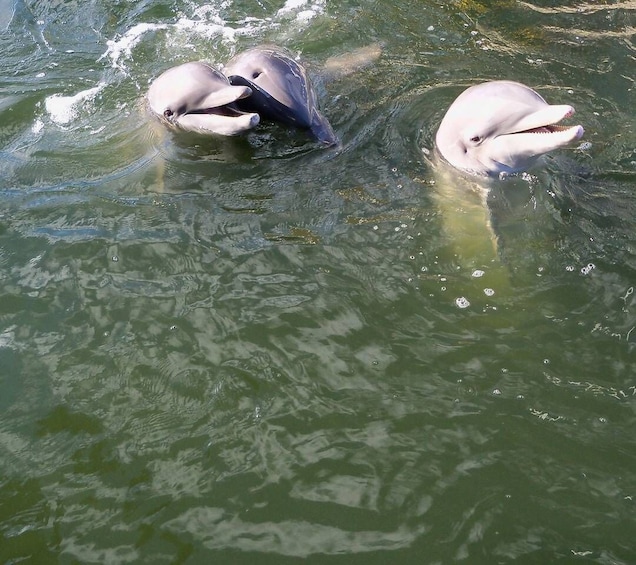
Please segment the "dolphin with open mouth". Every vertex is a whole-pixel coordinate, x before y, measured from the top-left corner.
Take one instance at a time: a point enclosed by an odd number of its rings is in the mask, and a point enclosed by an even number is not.
[[[337,144],[337,138],[329,122],[319,111],[315,91],[304,67],[297,62],[283,49],[272,46],[261,46],[244,51],[233,58],[224,66],[224,72],[232,85],[246,87],[252,91],[251,95],[237,100],[237,105],[242,111],[258,113],[263,118],[310,131],[315,138],[326,145]]]
[[[167,125],[178,129],[206,134],[235,135],[255,127],[261,119],[257,113],[241,110],[238,106],[239,101],[253,94],[248,86],[231,85],[225,75],[204,62],[190,62],[169,69],[152,82],[147,93],[147,101],[151,112]]]
[[[436,134],[436,147],[442,158],[455,168],[469,174],[484,176],[494,176],[525,171],[542,155],[580,139],[585,132],[581,125],[565,126],[558,123],[574,114],[574,107],[567,105],[550,105],[535,91],[521,83],[510,81],[493,81],[472,86],[459,95],[447,111]]]

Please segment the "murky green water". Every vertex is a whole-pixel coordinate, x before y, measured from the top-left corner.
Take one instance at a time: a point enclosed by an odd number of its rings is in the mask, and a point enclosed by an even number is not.
[[[461,2],[340,3],[315,0],[140,1],[42,2],[3,0],[0,27],[3,66],[0,87],[0,562],[7,563],[316,563],[622,563],[636,563],[636,306],[632,289],[636,283],[635,3]],[[301,133],[268,124],[242,138],[218,140],[166,135],[149,124],[139,104],[150,80],[173,64],[203,58],[219,65],[240,50],[264,42],[280,43],[300,54],[313,73],[324,111],[343,143],[341,151],[322,149]],[[469,201],[462,212],[431,164],[432,138],[445,109],[466,85],[495,77],[519,80],[536,88],[551,102],[573,104],[587,143],[557,152],[530,176],[499,182],[492,190],[491,211],[500,246],[493,250],[482,210]],[[369,45],[381,45],[382,54],[375,64],[343,77],[321,71],[329,59]]]

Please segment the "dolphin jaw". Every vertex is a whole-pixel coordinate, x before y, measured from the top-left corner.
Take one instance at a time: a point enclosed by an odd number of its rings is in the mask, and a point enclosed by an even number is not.
[[[260,121],[260,117],[257,113],[243,112],[236,106],[236,102],[251,95],[252,91],[247,87],[228,86],[220,91],[213,92],[180,113],[168,118],[171,123],[184,130],[207,134],[235,135],[256,127]]]
[[[580,128],[582,131],[582,126],[565,126],[559,125],[559,122],[568,118],[575,114],[574,107],[567,105],[548,105],[537,111],[532,112],[520,119],[503,134],[540,133],[555,133],[569,130],[575,128]]]
[[[231,114],[227,112],[227,107],[223,107],[223,111],[217,111],[219,108],[212,109],[212,111],[203,111],[191,112],[183,115],[175,120],[175,124],[180,128],[184,130],[207,134],[235,135],[256,127],[260,121],[259,115],[255,113],[245,113],[234,109]]]
[[[503,132],[487,142],[490,165],[486,167],[497,172],[515,173],[525,169],[531,165],[542,155],[566,145],[582,137],[584,133],[582,125],[566,126],[558,124],[561,120],[571,117],[574,113],[574,108],[566,105],[561,106],[547,106],[522,118],[507,132]]]
[[[537,155],[548,152],[566,145],[581,138],[585,132],[581,125],[569,126],[565,126],[554,124],[547,124],[529,129],[501,135],[496,138],[496,142],[500,142],[510,145],[510,153],[528,154],[529,153]]]

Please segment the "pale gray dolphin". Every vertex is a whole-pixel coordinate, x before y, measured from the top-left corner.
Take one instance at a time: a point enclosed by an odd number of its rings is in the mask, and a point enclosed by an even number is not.
[[[238,107],[244,111],[257,113],[263,118],[308,130],[321,142],[330,145],[337,143],[337,138],[328,121],[319,111],[315,91],[304,67],[294,60],[290,55],[280,48],[272,46],[261,46],[242,52],[229,61],[223,70],[232,85],[248,87],[252,90],[251,96],[242,98],[237,102]]]
[[[520,83],[509,81],[492,81],[472,86],[459,95],[447,111],[436,134],[436,144],[438,152],[451,166],[470,174],[488,176],[525,171],[542,155],[580,138],[585,131],[581,125],[567,127],[556,124],[574,113],[574,107],[567,105],[550,105],[535,91]]]
[[[184,130],[207,134],[234,135],[255,127],[260,121],[259,114],[241,111],[235,103],[251,94],[251,89],[246,86],[231,85],[225,75],[204,62],[190,62],[169,69],[152,82],[147,94],[148,104],[152,113],[159,117],[167,125]]]

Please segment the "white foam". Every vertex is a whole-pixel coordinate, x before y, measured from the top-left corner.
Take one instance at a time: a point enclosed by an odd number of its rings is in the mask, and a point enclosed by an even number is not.
[[[229,42],[234,42],[237,35],[243,31],[242,29],[236,29],[226,25],[222,20],[218,21],[208,22],[183,18],[175,22],[174,26],[177,30],[184,31],[190,31],[201,37],[208,39],[215,37],[220,37]]]
[[[43,129],[44,125],[43,121],[39,118],[34,121],[34,122],[31,129],[33,133],[37,134],[38,133]]]
[[[312,2],[311,0],[287,0],[282,8],[279,9],[276,15],[286,17],[294,13],[296,14],[296,20],[301,23],[306,23],[318,15],[324,13],[325,7],[325,0],[317,0]]]
[[[107,85],[102,82],[95,87],[82,91],[72,96],[64,96],[57,93],[46,98],[45,103],[45,107],[52,121],[62,125],[70,123],[77,115],[77,107],[81,102],[93,100],[98,93]]]
[[[122,35],[107,41],[107,49],[97,60],[107,59],[111,61],[112,67],[128,75],[127,61],[133,59],[133,51],[146,35],[166,30],[169,44],[173,37],[172,31],[183,32],[207,39],[218,37],[229,43],[234,43],[238,36],[264,35],[267,30],[281,26],[280,20],[289,21],[290,17],[300,23],[305,24],[325,10],[326,0],[286,0],[284,6],[277,11],[273,17],[260,18],[251,16],[246,16],[230,25],[219,14],[220,6],[208,4],[194,8],[192,15],[180,17],[175,23],[140,23],[133,26]],[[55,94],[45,98],[45,108],[52,121],[61,125],[68,124],[77,117],[79,106],[84,102],[93,100],[106,85],[103,81],[96,86],[80,92],[71,97]],[[231,2],[223,1],[220,8],[230,9]],[[33,125],[34,133],[43,127],[39,121]]]
[[[145,34],[159,30],[167,29],[168,24],[159,24],[141,23],[134,26],[116,40],[111,40],[107,41],[107,51],[98,59],[109,58],[112,62],[112,66],[125,71],[125,67],[121,61],[122,57],[130,58],[134,47],[139,43]]]
[[[229,43],[234,43],[237,37],[263,35],[269,30],[281,26],[280,20],[294,20],[304,26],[311,20],[325,11],[326,0],[286,0],[285,4],[271,17],[260,18],[248,15],[231,23],[224,20],[219,13],[221,9],[230,9],[232,2],[223,2],[195,7],[190,14],[182,15],[173,23],[140,23],[135,25],[122,35],[106,42],[108,47],[100,59],[110,59],[113,67],[127,73],[126,61],[133,57],[133,50],[143,39],[148,34],[163,30],[166,30],[170,42],[171,31],[192,33],[197,36],[206,39],[218,37]]]

